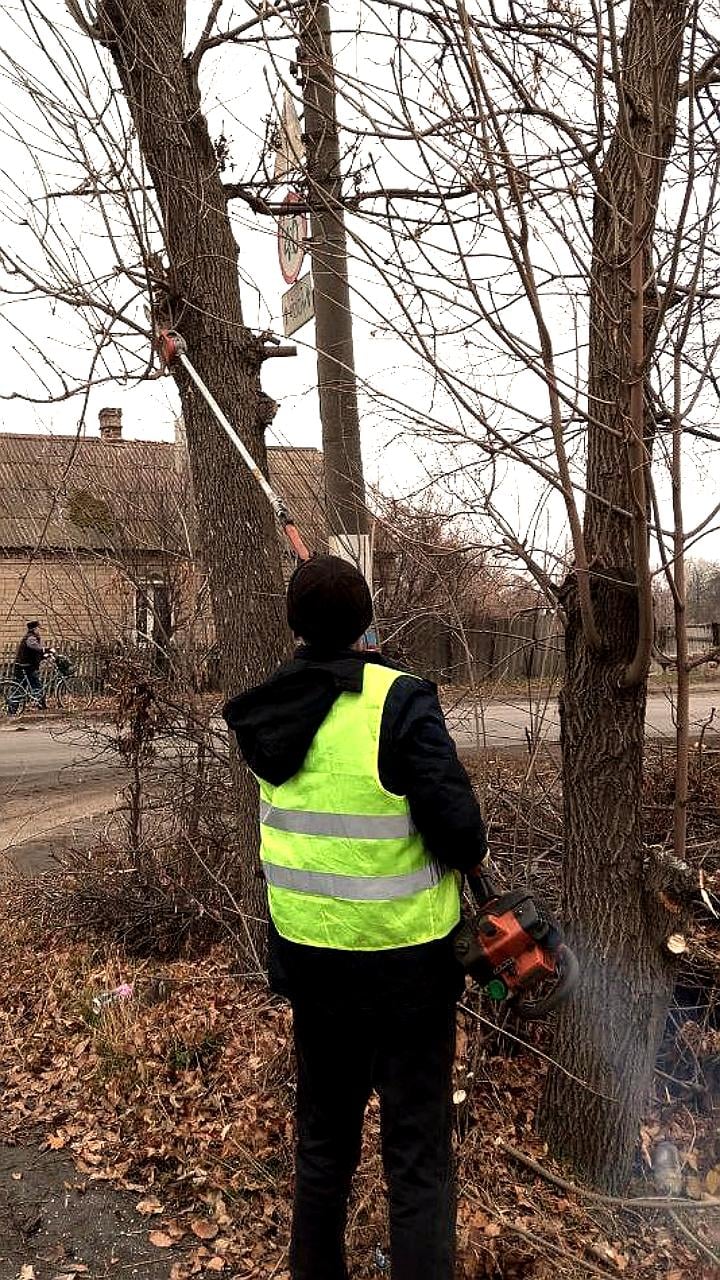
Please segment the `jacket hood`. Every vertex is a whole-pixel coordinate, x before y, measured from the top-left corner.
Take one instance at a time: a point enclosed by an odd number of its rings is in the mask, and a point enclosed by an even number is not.
[[[310,649],[300,649],[294,660],[282,667],[266,682],[229,700],[221,712],[230,729],[235,733],[240,751],[252,772],[272,785],[281,785],[299,771],[316,734],[341,692],[362,692],[363,668],[367,661],[393,666],[378,654],[350,651],[340,653],[330,658],[315,658]]]

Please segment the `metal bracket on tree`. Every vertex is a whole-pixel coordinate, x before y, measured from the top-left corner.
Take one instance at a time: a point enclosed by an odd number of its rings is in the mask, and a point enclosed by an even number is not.
[[[188,357],[186,340],[175,330],[161,330],[157,336],[156,343],[163,364],[169,370],[174,362],[180,362],[198,389],[270,504],[293,550],[301,561],[310,559],[310,554],[285,503],[271,486]]]

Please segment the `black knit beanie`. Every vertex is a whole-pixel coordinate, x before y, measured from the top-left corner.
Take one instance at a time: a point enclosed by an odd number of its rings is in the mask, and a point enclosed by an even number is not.
[[[287,612],[288,622],[294,634],[313,647],[330,652],[348,647],[364,633],[372,620],[373,611],[371,595],[365,578],[354,565],[338,557],[328,555],[314,557],[298,566],[290,579],[287,595]]]

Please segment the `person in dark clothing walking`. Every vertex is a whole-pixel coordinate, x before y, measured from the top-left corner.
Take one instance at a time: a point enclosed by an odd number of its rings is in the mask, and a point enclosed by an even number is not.
[[[39,674],[39,669],[43,659],[49,651],[45,647],[41,637],[39,623],[36,619],[26,623],[26,633],[17,646],[14,671],[15,678],[20,685],[28,689],[33,699],[41,709],[45,709],[46,704],[42,681]],[[9,713],[12,714],[14,709],[9,707]]]
[[[452,1280],[454,1264],[455,1206],[452,1154],[451,1074],[455,1041],[455,1005],[465,980],[453,953],[452,938],[460,917],[460,878],[481,863],[487,850],[482,814],[447,730],[434,685],[404,672],[359,641],[372,619],[372,601],[360,571],[338,558],[323,555],[300,565],[290,581],[287,600],[289,625],[302,642],[295,655],[265,683],[227,702],[223,714],[260,786],[261,860],[270,898],[269,967],[272,988],[292,1002],[298,1077],[296,1179],[290,1257],[293,1280],[348,1280],[344,1233],[351,1181],[359,1159],[364,1112],[373,1089],[380,1097],[382,1151],[389,1196],[391,1273],[394,1280]]]

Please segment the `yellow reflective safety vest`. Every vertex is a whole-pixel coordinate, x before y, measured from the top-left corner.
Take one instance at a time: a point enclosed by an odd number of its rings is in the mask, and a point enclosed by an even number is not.
[[[413,824],[406,798],[389,793],[380,782],[378,759],[381,722],[387,695],[402,672],[367,662],[364,667],[362,693],[342,692],[317,732],[300,771],[278,787],[260,779],[261,862],[267,883],[271,918],[280,936],[301,944],[348,950],[374,951],[418,944],[445,937],[460,919],[459,875],[434,863]]]

